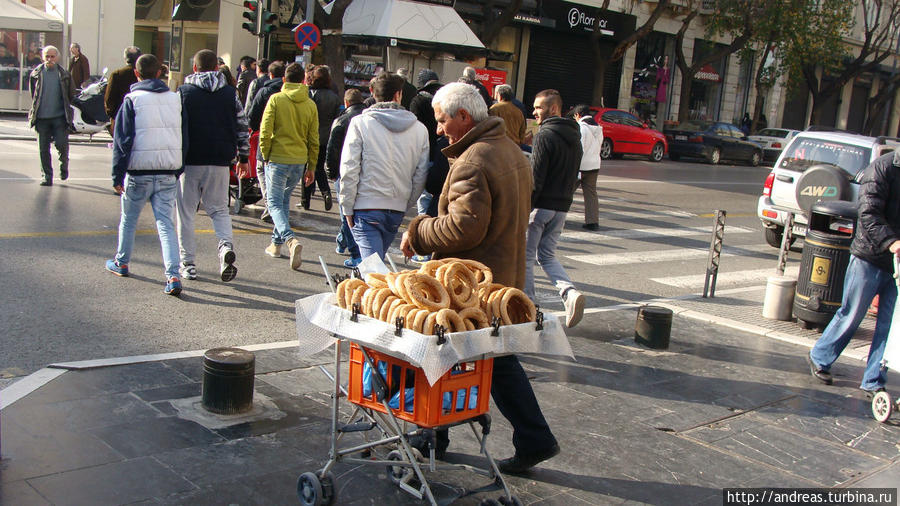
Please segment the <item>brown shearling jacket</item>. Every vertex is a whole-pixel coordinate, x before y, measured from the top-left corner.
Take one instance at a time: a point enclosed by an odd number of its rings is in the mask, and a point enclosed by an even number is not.
[[[500,118],[490,117],[478,124],[458,141],[442,151],[452,163],[439,198],[437,218],[421,215],[411,221],[408,228],[410,245],[417,254],[433,253],[435,258],[456,257],[480,261],[492,269],[494,282],[523,289],[525,280],[525,241],[531,207],[532,173],[530,165],[518,146],[507,136],[505,125]]]

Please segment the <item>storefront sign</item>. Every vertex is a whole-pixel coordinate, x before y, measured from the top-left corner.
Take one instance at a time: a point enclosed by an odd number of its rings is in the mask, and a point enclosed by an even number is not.
[[[694,78],[698,80],[709,81],[718,83],[723,81],[719,73],[713,68],[711,64],[706,64],[695,74]]]
[[[476,70],[476,78],[485,86],[489,93],[493,96],[493,91],[495,86],[506,83],[507,72],[500,70],[480,69],[480,68]]]
[[[602,38],[611,38],[617,41],[622,40],[634,32],[637,17],[612,11],[604,10],[589,6],[556,0],[543,0],[541,11],[542,18],[552,18],[556,30],[574,33],[589,33],[599,30]]]

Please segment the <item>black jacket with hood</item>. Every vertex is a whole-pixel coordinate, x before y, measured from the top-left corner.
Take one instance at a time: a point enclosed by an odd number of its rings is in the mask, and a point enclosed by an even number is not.
[[[900,240],[900,150],[880,157],[871,163],[864,171],[860,184],[858,204],[858,220],[850,250],[852,254],[875,265],[885,271],[893,273],[892,256],[888,248],[895,241]]]
[[[265,82],[262,88],[257,91],[252,99],[248,108],[248,116],[249,126],[251,130],[256,131],[260,130],[260,125],[265,108],[271,96],[281,91],[284,81],[280,78],[276,78]]]
[[[573,119],[560,117],[551,117],[542,122],[533,142],[532,161],[534,186],[532,197],[532,208],[538,208],[564,212],[569,212],[578,180],[580,164],[583,152],[579,125]]]
[[[326,171],[329,179],[334,180],[340,177],[340,160],[343,146],[349,123],[354,117],[362,113],[365,107],[362,103],[351,104],[344,112],[335,119],[332,125],[326,148]]]

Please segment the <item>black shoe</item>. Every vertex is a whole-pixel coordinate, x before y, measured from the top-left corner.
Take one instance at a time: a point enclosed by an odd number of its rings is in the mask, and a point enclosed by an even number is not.
[[[43,178],[39,184],[41,186],[52,186],[52,179],[47,178]]]
[[[273,223],[272,217],[271,216],[268,210],[268,208],[264,208],[260,216],[260,220],[266,223]]]
[[[583,228],[590,231],[599,231],[599,226],[597,223],[593,223],[587,224],[587,223],[582,225],[582,229]]]
[[[66,170],[61,170],[60,173],[60,180],[64,181],[68,179],[68,171]]]
[[[311,203],[310,201],[310,197],[303,196],[302,198],[301,196],[301,202],[298,206],[303,208],[305,210],[309,210],[310,208]]]
[[[517,452],[510,458],[501,460],[497,462],[498,467],[501,472],[508,474],[522,474],[539,463],[555,456],[560,453],[560,448],[558,444],[555,444],[544,451],[528,455],[522,455]]]
[[[813,362],[809,354],[806,354],[806,360],[810,368],[810,371],[812,375],[821,382],[827,385],[831,385],[833,382],[833,378],[830,372],[820,368]]]
[[[871,390],[866,389],[862,388],[861,389],[865,394],[866,398],[870,400],[879,392],[881,392],[885,391],[885,387],[878,387],[878,388]]]
[[[326,191],[322,193],[322,194],[324,202],[324,207],[326,211],[330,211],[332,209],[333,203],[332,196],[330,191]]]

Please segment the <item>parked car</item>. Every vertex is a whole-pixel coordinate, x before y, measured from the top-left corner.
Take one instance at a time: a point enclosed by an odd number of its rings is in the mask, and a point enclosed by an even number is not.
[[[779,128],[765,128],[753,135],[748,136],[749,140],[758,144],[763,148],[763,161],[775,161],[781,153],[783,149],[800,131],[796,130]]]
[[[758,144],[748,141],[742,131],[729,123],[708,121],[693,120],[682,123],[671,129],[666,129],[665,133],[669,146],[669,159],[676,161],[683,157],[702,158],[713,164],[717,164],[723,159],[744,161],[753,166],[758,166],[763,156],[762,149]]]
[[[806,130],[797,134],[782,152],[765,181],[762,195],[758,201],[758,216],[764,225],[766,242],[773,247],[780,247],[788,213],[794,213],[794,226],[792,232],[794,236],[805,237],[811,205],[821,200],[836,200],[857,201],[859,179],[867,166],[876,158],[900,148],[900,139],[884,137],[871,137],[842,132]],[[842,227],[844,232],[852,232],[853,220],[837,221],[831,226]]]
[[[591,107],[591,110],[594,114],[595,121],[602,126],[604,139],[601,148],[601,159],[608,159],[626,154],[647,155],[650,161],[659,162],[667,151],[667,142],[663,133],[653,129],[632,114],[619,109]]]

